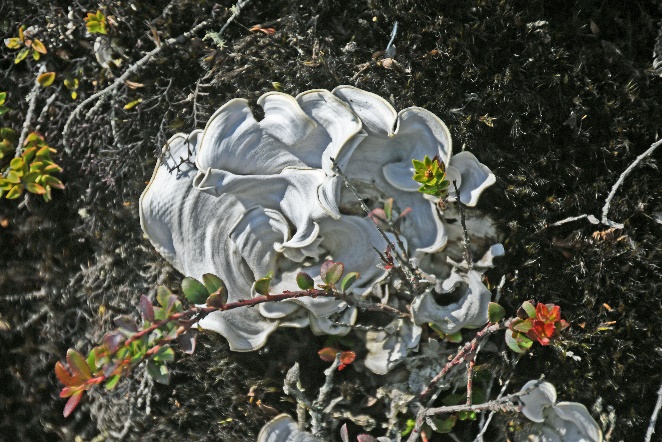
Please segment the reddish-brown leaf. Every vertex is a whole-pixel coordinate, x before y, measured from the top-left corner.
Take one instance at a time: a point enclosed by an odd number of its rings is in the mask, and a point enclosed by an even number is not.
[[[63,414],[65,418],[69,416],[72,413],[79,403],[83,393],[83,391],[79,391],[70,397],[65,406]]]
[[[71,374],[59,360],[55,366],[55,372],[56,376],[61,383],[67,387],[75,385],[73,378]]]
[[[332,362],[335,360],[336,354],[340,352],[338,349],[330,347],[326,347],[319,351],[318,354],[323,361],[328,362]]]

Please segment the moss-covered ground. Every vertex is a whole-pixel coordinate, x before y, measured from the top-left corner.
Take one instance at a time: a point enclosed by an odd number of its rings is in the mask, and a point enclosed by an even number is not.
[[[58,152],[65,191],[55,191],[50,204],[33,195],[19,207],[20,200],[0,203],[0,440],[88,440],[105,431],[121,431],[133,407],[126,440],[252,440],[274,410],[294,412],[280,389],[285,370],[297,359],[310,358],[308,373],[320,373],[325,365],[308,356],[323,342],[302,331],[274,334],[266,348],[254,354],[231,354],[222,338],[205,334],[195,355],[177,357],[171,385],[154,387],[147,417],[144,404],[131,403],[140,381],[122,383],[116,391],[89,396],[73,416],[64,420],[53,367],[70,346],[86,352],[111,326],[114,315],[135,312],[140,294],[151,294],[161,282],[176,288],[180,277],[153,249],[141,231],[136,204],[156,161],[156,153],[172,133],[201,128],[214,110],[233,97],[243,97],[253,104],[260,95],[276,88],[292,95],[311,89],[350,84],[386,97],[398,109],[419,105],[439,115],[451,129],[455,150],[469,149],[497,175],[497,183],[484,194],[479,207],[493,214],[502,228],[507,254],[489,275],[492,284],[507,275],[501,302],[511,314],[527,298],[558,304],[571,325],[561,348],[537,347],[513,368],[512,390],[542,374],[557,387],[560,398],[585,403],[595,416],[615,414],[611,441],[643,440],[662,380],[662,281],[660,150],[640,164],[617,191],[608,216],[626,227],[613,233],[584,219],[553,227],[547,225],[582,213],[599,216],[607,195],[623,171],[660,136],[662,128],[662,73],[653,70],[653,52],[661,27],[662,7],[659,2],[504,0],[429,1],[253,0],[224,32],[224,49],[203,38],[206,31],[218,31],[231,14],[231,1],[45,1],[0,4],[0,37],[15,37],[20,24],[39,27],[38,34],[50,52],[39,61],[58,74],[54,85],[40,92],[32,124]],[[30,59],[14,64],[15,50],[0,47],[0,90],[9,93],[1,125],[21,129],[39,62]],[[71,151],[64,150],[62,132],[67,118],[80,102],[109,84],[161,40],[177,37],[207,18],[214,24],[190,39],[164,50],[90,114],[87,107],[70,126]],[[124,51],[121,65],[103,69],[93,56],[94,37],[85,34],[83,16],[99,7],[114,20],[108,28]],[[394,61],[384,63],[382,55],[397,20]],[[79,78],[78,99],[73,101],[63,83],[65,76]],[[505,419],[492,424],[491,439],[505,435]],[[273,35],[248,30],[255,24],[276,30]],[[348,387],[354,383],[350,368],[340,378]],[[140,97],[143,102],[128,111],[122,106]],[[321,373],[308,380],[319,383]]]

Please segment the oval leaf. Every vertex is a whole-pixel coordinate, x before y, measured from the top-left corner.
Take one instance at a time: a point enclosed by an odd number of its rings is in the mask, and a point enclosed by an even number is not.
[[[320,271],[320,275],[322,279],[328,286],[333,286],[339,282],[344,271],[344,264],[341,262],[336,262],[329,260],[322,264]]]
[[[41,54],[46,54],[47,50],[45,46],[40,40],[36,39],[34,39],[31,46],[33,50],[34,50]],[[55,75],[53,72],[53,76]]]
[[[257,293],[264,296],[268,296],[269,294],[270,284],[272,277],[271,275],[264,277],[257,280],[254,285],[254,288]]]
[[[141,314],[144,320],[150,322],[154,322],[154,311],[153,306],[150,300],[145,295],[141,295],[140,302],[140,306]]]
[[[159,286],[157,290],[157,302],[163,307],[167,307],[169,298],[172,294],[171,292],[167,287],[163,286]]]
[[[356,281],[359,277],[361,275],[357,272],[351,272],[346,275],[342,280],[340,287],[341,291],[344,292],[348,290]]]
[[[536,310],[532,303],[528,301],[524,301],[522,305],[522,308],[530,318],[535,318],[536,316]]]
[[[208,294],[212,294],[216,292],[220,289],[225,287],[224,282],[217,276],[213,274],[207,273],[202,276],[202,281],[204,285],[207,290]]]
[[[169,382],[168,370],[165,364],[160,363],[149,360],[147,363],[147,372],[156,382],[167,385]]]
[[[63,415],[65,418],[67,417],[72,413],[79,403],[83,393],[83,391],[78,391],[71,396],[67,402],[64,409]]]
[[[64,385],[68,387],[75,385],[74,381],[70,373],[60,361],[58,361],[55,366],[55,373],[58,380]]]
[[[314,288],[314,281],[312,277],[308,274],[304,272],[299,272],[296,277],[296,282],[298,286],[301,290],[309,290]]]
[[[69,349],[67,352],[66,358],[70,368],[75,376],[80,376],[84,381],[91,379],[92,374],[88,366],[86,361],[81,354],[73,349]]]
[[[195,279],[189,277],[185,277],[182,281],[181,285],[183,293],[188,301],[194,304],[203,304],[209,296],[210,294],[205,286],[201,283]]]
[[[341,352],[338,349],[330,347],[326,347],[317,352],[319,353],[318,354],[323,361],[327,362],[331,362],[335,361],[336,354]]]
[[[121,376],[118,374],[113,376],[106,382],[105,386],[107,390],[113,390],[117,384],[120,379]]]
[[[43,87],[48,87],[52,85],[54,81],[56,76],[56,72],[47,72],[40,74],[37,78],[37,82]]]
[[[193,354],[195,350],[197,338],[197,331],[190,329],[187,332],[181,335],[176,339],[179,344],[180,348],[184,353],[189,354]]]
[[[488,306],[488,317],[490,323],[496,323],[500,321],[504,318],[506,313],[504,308],[500,305],[498,303],[490,302]]]

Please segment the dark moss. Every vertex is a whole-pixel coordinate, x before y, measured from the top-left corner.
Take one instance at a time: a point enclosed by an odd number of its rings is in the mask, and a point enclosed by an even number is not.
[[[594,239],[593,234],[607,229],[581,221],[545,228],[548,223],[585,213],[599,215],[605,199],[621,172],[660,135],[662,80],[652,70],[652,54],[662,12],[658,2],[546,1],[337,1],[301,2],[279,0],[250,3],[224,36],[228,48],[221,50],[198,38],[165,51],[130,80],[144,85],[137,89],[122,88],[116,96],[116,133],[112,133],[110,103],[103,104],[94,115],[74,122],[71,152],[58,155],[67,189],[47,205],[32,196],[26,209],[4,200],[0,201],[0,220],[9,224],[0,230],[0,315],[11,330],[0,332],[1,432],[9,440],[89,439],[102,429],[122,428],[122,397],[99,396],[65,422],[52,367],[70,346],[86,350],[110,327],[110,318],[119,313],[134,313],[138,297],[164,282],[176,288],[179,278],[150,247],[138,226],[137,199],[154,166],[154,153],[172,133],[200,128],[217,107],[235,96],[254,101],[277,81],[288,94],[350,83],[388,98],[398,109],[415,104],[433,111],[449,125],[457,150],[467,147],[495,172],[499,180],[482,198],[481,207],[493,213],[504,230],[507,253],[493,275],[509,274],[502,301],[512,313],[525,298],[558,303],[572,325],[564,347],[582,359],[565,358],[552,348],[537,348],[515,367],[514,386],[543,374],[558,387],[560,398],[592,404],[601,396],[604,406],[614,407],[617,421],[612,440],[639,440],[644,435],[662,377],[660,343],[660,226],[652,214],[662,208],[659,181],[660,152],[641,163],[616,194],[608,216],[626,226],[612,238]],[[247,394],[253,385],[262,404],[293,413],[292,403],[282,403],[281,381],[292,360],[310,357],[311,372],[320,373],[323,366],[309,354],[323,343],[301,333],[279,333],[270,340],[268,353],[232,354],[217,336],[204,336],[194,357],[178,357],[171,386],[155,386],[151,416],[144,417],[144,407],[134,411],[132,439],[251,440],[270,414],[250,401]],[[212,18],[217,31],[229,16],[230,1],[219,6],[207,1],[179,0],[163,15],[162,2],[114,2],[106,11],[117,18],[116,35],[126,48],[124,65],[104,73],[94,59],[82,29],[82,17],[98,5],[84,0],[74,7],[77,28],[70,39],[57,38],[66,27],[69,2],[6,2],[1,6],[0,37],[13,37],[19,24],[39,24],[51,54],[46,59],[50,70],[80,78],[79,102],[101,88],[154,46],[147,22],[165,39],[180,35],[202,19]],[[34,67],[32,60],[14,66],[12,50],[0,48],[1,90],[8,90],[11,112],[3,117],[3,124],[19,128],[25,116]],[[61,152],[63,124],[75,105],[63,88],[42,121],[40,131]],[[398,26],[396,66],[386,70],[372,54],[385,49],[395,20]],[[277,29],[273,36],[246,30],[256,22]],[[122,105],[140,96],[144,102],[132,111],[121,111]],[[44,291],[30,299],[22,294]],[[494,427],[495,439],[504,427]]]

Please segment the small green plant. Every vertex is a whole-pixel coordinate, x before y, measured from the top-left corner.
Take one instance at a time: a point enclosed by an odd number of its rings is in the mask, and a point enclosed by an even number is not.
[[[413,177],[415,181],[421,184],[419,192],[431,195],[443,199],[448,195],[448,188],[450,183],[446,178],[445,165],[436,155],[432,160],[426,155],[422,161],[412,160],[415,171]]]
[[[99,10],[96,13],[92,12],[88,13],[84,20],[86,24],[87,31],[91,34],[107,34],[107,30],[106,28],[107,24],[107,20],[104,14]]]
[[[3,169],[3,175],[0,179],[0,197],[4,196],[8,199],[15,199],[20,197],[25,190],[42,196],[47,203],[52,199],[51,188],[64,189],[64,184],[51,174],[63,171],[61,167],[52,161],[51,154],[57,151],[48,146],[41,135],[34,133],[27,135],[21,155],[12,159]],[[2,132],[4,147],[7,140],[11,146],[11,139],[15,138],[15,134],[11,129],[3,128],[0,132]],[[7,152],[3,146],[2,157],[6,156]]]
[[[44,44],[38,39],[33,39],[26,37],[25,26],[23,25],[19,27],[18,33],[18,37],[9,38],[5,39],[5,45],[10,49],[18,49],[19,51],[15,58],[14,63],[17,64],[24,60],[31,52],[34,60],[39,60],[42,55],[47,53],[47,50]]]

